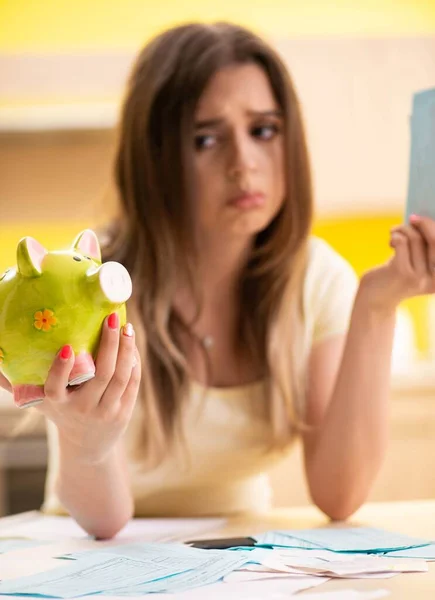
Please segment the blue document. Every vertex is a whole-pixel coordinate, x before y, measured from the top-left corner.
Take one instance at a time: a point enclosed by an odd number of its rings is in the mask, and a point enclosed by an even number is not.
[[[35,595],[48,597],[69,598],[85,595],[103,593],[107,595],[138,595],[154,591],[174,591],[214,583],[232,571],[249,562],[249,553],[201,550],[178,544],[154,544],[150,543],[111,547],[96,551],[88,551],[75,555],[76,560],[68,561],[56,569],[17,579],[0,582],[0,595]]]
[[[413,214],[435,218],[435,88],[414,94],[411,121],[411,145],[408,189],[405,220],[409,223],[409,216]]]
[[[256,536],[259,545],[297,547],[311,549],[323,549],[341,552],[381,553],[385,552],[429,545],[432,540],[424,540],[382,530],[383,529],[360,527],[358,528],[322,528],[302,530],[288,530],[269,533],[265,535]],[[280,543],[274,544],[275,539]],[[284,544],[287,538],[288,543]]]

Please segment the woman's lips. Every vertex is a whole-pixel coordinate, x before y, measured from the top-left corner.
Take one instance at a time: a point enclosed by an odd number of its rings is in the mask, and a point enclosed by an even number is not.
[[[228,204],[236,208],[243,209],[249,209],[258,208],[262,207],[265,203],[265,198],[264,194],[257,192],[246,192],[239,195],[231,199]]]

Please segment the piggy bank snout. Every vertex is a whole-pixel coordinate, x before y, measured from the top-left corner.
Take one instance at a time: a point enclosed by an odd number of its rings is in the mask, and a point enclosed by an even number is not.
[[[116,304],[126,302],[130,297],[132,293],[132,282],[129,274],[125,267],[119,263],[111,261],[102,265],[99,270],[99,278],[101,289],[105,297],[112,303]]]

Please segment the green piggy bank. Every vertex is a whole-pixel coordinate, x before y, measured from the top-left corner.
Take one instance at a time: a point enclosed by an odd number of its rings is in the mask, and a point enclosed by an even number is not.
[[[50,366],[61,347],[67,344],[71,345],[75,354],[75,362],[69,381],[69,385],[77,385],[91,379],[95,374],[94,358],[97,350],[103,321],[112,312],[118,312],[121,325],[126,323],[126,312],[125,303],[132,294],[132,282],[127,270],[117,262],[101,263],[101,254],[98,239],[93,231],[85,230],[78,235],[69,250],[48,252],[41,244],[31,237],[22,238],[17,247],[17,265],[0,275],[0,370],[11,383],[15,404],[19,407],[26,407],[42,401],[44,394],[44,386]]]

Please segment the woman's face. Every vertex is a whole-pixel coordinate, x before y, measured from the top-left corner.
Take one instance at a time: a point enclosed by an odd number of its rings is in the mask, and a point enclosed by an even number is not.
[[[229,66],[217,72],[211,80],[199,101],[195,116],[194,161],[195,205],[196,225],[201,236],[253,236],[268,226],[278,212],[283,202],[285,193],[283,118],[282,113],[275,99],[268,79],[264,71],[255,64]]]

